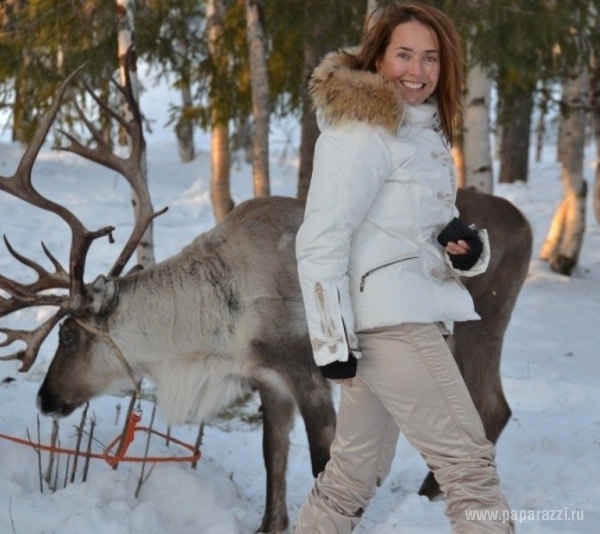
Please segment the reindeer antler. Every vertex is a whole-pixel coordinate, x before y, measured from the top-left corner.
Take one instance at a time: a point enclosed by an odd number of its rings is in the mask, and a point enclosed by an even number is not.
[[[110,234],[112,227],[106,227],[96,231],[89,231],[71,211],[40,194],[32,184],[32,168],[59,109],[67,88],[80,69],[76,69],[60,86],[55,100],[40,122],[31,142],[25,151],[14,174],[8,177],[0,176],[0,189],[30,204],[56,214],[68,224],[72,233],[69,276],[42,243],[43,250],[55,266],[55,273],[51,274],[38,264],[16,253],[5,237],[5,243],[10,253],[22,263],[36,271],[39,279],[32,284],[25,285],[1,276],[0,281],[0,288],[9,294],[9,298],[0,297],[0,318],[15,311],[33,306],[46,305],[58,306],[59,310],[47,321],[31,332],[1,328],[0,332],[6,335],[6,339],[1,343],[0,347],[8,346],[15,341],[20,340],[25,342],[26,350],[2,357],[3,360],[18,359],[24,362],[20,371],[27,371],[34,362],[42,342],[59,320],[69,311],[80,309],[84,301],[84,285],[83,278],[85,257],[91,244],[95,239]],[[46,289],[65,288],[69,289],[69,295],[47,295],[38,293]]]
[[[81,69],[79,68],[69,75],[59,88],[56,98],[42,119],[14,174],[7,177],[0,175],[0,189],[32,205],[56,214],[68,224],[71,230],[71,242],[68,273],[42,243],[43,251],[54,266],[54,272],[50,272],[40,265],[16,252],[5,236],[6,247],[14,258],[37,273],[37,280],[29,284],[24,284],[0,275],[0,289],[9,294],[8,299],[0,294],[0,318],[22,309],[46,305],[59,308],[45,323],[30,331],[0,328],[6,339],[0,342],[0,347],[6,347],[17,341],[24,341],[26,349],[0,358],[2,360],[22,360],[20,371],[24,372],[30,369],[44,340],[57,323],[67,314],[78,315],[84,311],[86,304],[84,277],[85,258],[93,241],[104,236],[110,236],[115,227],[108,226],[95,231],[89,231],[71,211],[40,194],[32,184],[32,168],[60,107],[68,86]],[[148,191],[143,179],[141,162],[145,144],[143,136],[141,114],[132,92],[130,79],[127,71],[125,88],[118,88],[123,92],[132,111],[133,120],[126,121],[112,110],[85,84],[85,89],[105,112],[123,126],[131,139],[131,153],[125,158],[115,155],[98,131],[86,117],[79,105],[75,103],[78,114],[95,142],[95,147],[87,147],[72,135],[62,132],[70,140],[70,146],[62,148],[117,171],[125,177],[134,191],[139,202],[135,225],[127,242],[110,271],[109,276],[119,276],[153,218],[164,212],[166,208],[157,213],[153,211]],[[41,292],[51,289],[68,289],[68,294],[50,294]]]
[[[80,106],[75,102],[75,106],[79,116],[95,142],[95,146],[91,147],[83,144],[75,137],[65,132],[61,132],[69,139],[70,145],[59,149],[74,153],[113,170],[123,175],[135,193],[137,203],[135,224],[128,240],[110,271],[108,277],[116,277],[120,274],[141,240],[146,229],[155,217],[164,213],[167,208],[154,212],[148,190],[144,178],[144,170],[141,165],[145,148],[145,143],[141,113],[132,89],[129,69],[125,69],[125,87],[120,86],[115,80],[111,79],[113,83],[124,96],[132,115],[132,120],[128,121],[108,107],[107,103],[99,98],[89,86],[84,83],[85,90],[92,97],[99,107],[123,127],[131,140],[131,150],[128,157],[120,157],[113,152],[98,129],[88,120]]]
[[[59,310],[47,321],[32,331],[28,331],[0,328],[0,333],[6,334],[6,339],[0,343],[0,347],[8,346],[18,340],[24,341],[26,345],[25,351],[20,351],[11,355],[0,357],[1,360],[11,360],[18,359],[23,362],[21,370],[25,371],[29,369],[34,361],[41,344],[55,325],[66,312],[66,305],[68,301],[68,296],[47,294],[38,294],[39,291],[58,287],[69,288],[69,276],[42,243],[43,250],[55,266],[55,273],[49,273],[38,264],[16,253],[4,235],[4,240],[8,250],[19,261],[37,272],[38,278],[35,282],[28,284],[22,284],[0,275],[0,288],[9,293],[10,299],[0,297],[0,317],[7,315],[15,311],[29,307],[43,305],[58,306]]]

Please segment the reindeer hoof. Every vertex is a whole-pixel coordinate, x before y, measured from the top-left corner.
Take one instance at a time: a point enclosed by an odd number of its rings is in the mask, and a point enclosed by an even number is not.
[[[426,496],[430,501],[438,500],[442,498],[442,494],[438,483],[431,472],[430,472],[424,480],[418,492],[419,496],[420,495]]]

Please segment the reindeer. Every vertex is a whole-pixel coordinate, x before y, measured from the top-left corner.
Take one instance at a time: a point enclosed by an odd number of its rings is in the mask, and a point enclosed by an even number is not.
[[[93,125],[79,112],[96,143],[93,149],[68,136],[72,143],[65,149],[116,170],[128,180],[139,198],[138,215],[133,230],[110,272],[88,284],[84,282],[85,257],[93,240],[112,235],[112,226],[89,232],[71,211],[40,195],[32,184],[32,166],[55,117],[73,73],[64,83],[12,177],[0,177],[0,189],[62,218],[72,230],[68,272],[43,244],[43,250],[54,267],[54,273],[16,252],[5,237],[5,243],[12,256],[37,273],[37,280],[27,285],[0,275],[0,288],[9,296],[0,298],[0,318],[30,306],[51,305],[58,309],[50,319],[31,331],[0,328],[6,338],[0,348],[21,340],[27,348],[1,358],[21,360],[21,371],[29,371],[46,336],[62,319],[57,350],[37,395],[38,406],[44,414],[64,417],[94,396],[110,392],[136,389],[143,376],[155,382],[157,403],[168,423],[203,421],[234,400],[244,389],[255,388],[260,396],[263,413],[263,454],[267,473],[266,504],[259,532],[282,532],[288,527],[285,476],[290,433],[296,406],[305,422],[313,473],[316,477],[327,461],[336,421],[329,383],[323,379],[313,361],[297,274],[294,248],[295,234],[302,220],[304,207],[300,200],[281,197],[258,198],[241,203],[220,224],[195,239],[178,254],[150,268],[121,274],[148,224],[160,213],[154,211],[137,172],[139,154],[144,142],[140,116],[130,90],[124,91],[135,116],[127,123],[98,100],[99,105],[123,126],[132,140],[131,154],[123,159],[113,154]],[[488,228],[494,246],[489,272],[467,282],[483,321],[456,326],[453,351],[490,437],[494,442],[511,415],[502,391],[499,368],[503,336],[527,270],[531,251],[531,231],[521,213],[506,200],[461,190],[457,203],[466,220]],[[429,475],[419,492],[433,498],[440,489]]]

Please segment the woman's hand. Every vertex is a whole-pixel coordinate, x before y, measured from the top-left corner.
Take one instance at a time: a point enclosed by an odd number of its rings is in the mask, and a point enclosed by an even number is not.
[[[449,241],[446,246],[445,249],[448,254],[455,255],[460,255],[468,253],[472,249],[464,240],[458,240],[457,242]]]

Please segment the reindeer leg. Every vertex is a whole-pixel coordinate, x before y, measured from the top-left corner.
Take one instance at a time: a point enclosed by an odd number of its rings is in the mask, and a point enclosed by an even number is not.
[[[455,353],[455,358],[484,426],[486,437],[494,444],[512,415],[503,391],[500,372],[500,363],[504,333],[508,321],[499,316],[482,320],[479,328],[471,330],[466,324],[456,330],[455,337],[458,349]],[[477,347],[478,356],[485,358],[485,366],[480,365],[475,354],[469,354],[469,347]]]
[[[289,522],[286,503],[286,474],[289,443],[289,435],[293,426],[294,414],[294,401],[288,391],[273,385],[277,380],[256,381],[262,404],[263,418],[263,454],[266,471],[266,506],[261,526],[257,532],[266,533],[277,533],[286,531]]]
[[[313,476],[316,477],[324,468],[330,457],[329,449],[335,433],[336,413],[333,404],[329,383],[316,370],[310,374],[310,381],[306,383],[295,382],[296,387],[294,393],[306,429],[309,446]]]

